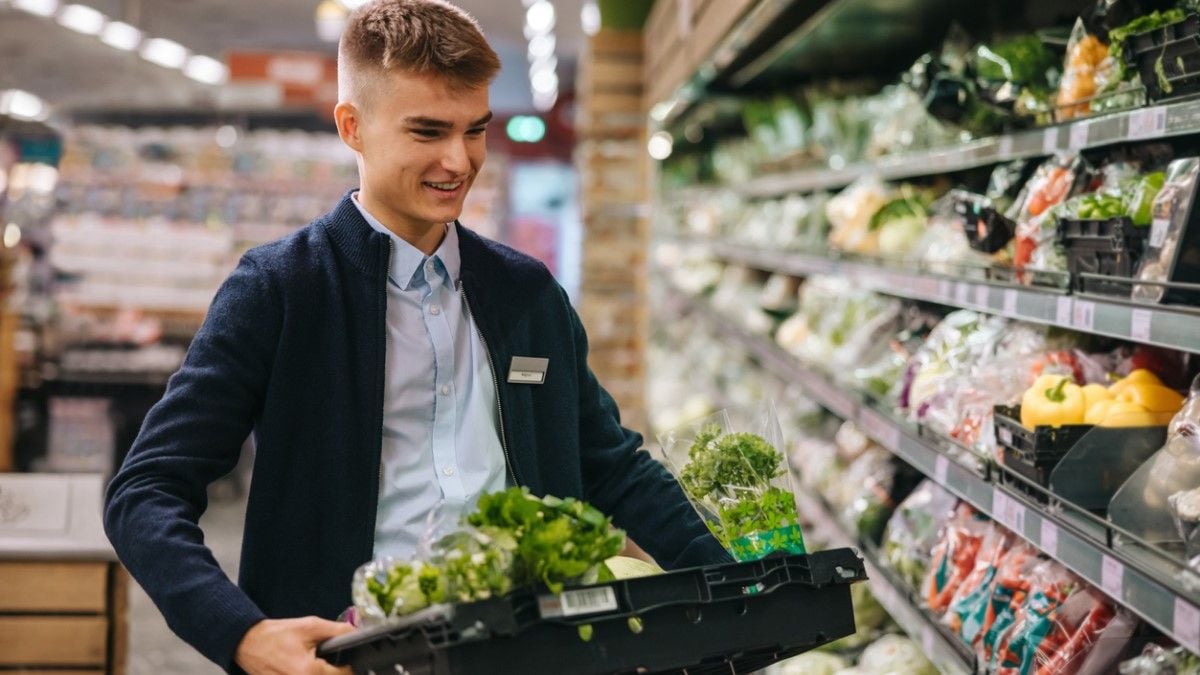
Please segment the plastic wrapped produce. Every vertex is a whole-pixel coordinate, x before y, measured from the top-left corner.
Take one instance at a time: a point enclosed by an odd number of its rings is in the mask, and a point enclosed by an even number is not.
[[[1180,252],[1180,246],[1189,226],[1197,179],[1200,175],[1200,158],[1189,157],[1175,160],[1167,167],[1165,183],[1153,202],[1150,237],[1137,274],[1138,280],[1152,282],[1167,282],[1172,280],[1172,268]],[[1134,299],[1152,302],[1161,302],[1168,293],[1163,286],[1135,284],[1132,293]]]
[[[689,499],[715,536],[737,561],[758,560],[778,550],[799,555],[806,552],[789,474],[786,470],[782,434],[773,405],[766,404],[755,410],[724,410],[681,429],[669,432],[659,439],[666,465],[678,479]]]
[[[883,542],[883,558],[910,587],[917,588],[928,573],[933,549],[939,534],[947,521],[953,514],[958,499],[937,484],[926,479],[900,505],[889,520]]]
[[[1014,205],[1017,227],[1013,257],[1013,265],[1018,274],[1018,279],[1025,283],[1036,280],[1034,272],[1064,273],[1067,269],[1066,257],[1058,240],[1055,207],[1063,203],[1074,191],[1084,172],[1082,162],[1077,155],[1059,154],[1042,164],[1028,182]]]
[[[1116,61],[1110,57],[1108,47],[1098,36],[1089,34],[1082,21],[1077,21],[1071,33],[1056,102],[1056,119],[1060,121],[1083,117],[1092,113],[1092,98],[1115,77]]]
[[[864,673],[875,675],[936,675],[938,671],[925,657],[920,646],[907,638],[895,635],[888,635],[870,645],[863,651],[857,667]]]
[[[1200,658],[1182,647],[1167,648],[1156,644],[1146,645],[1142,654],[1120,664],[1119,671],[1121,675],[1200,675]]]
[[[871,230],[872,217],[890,200],[890,192],[877,176],[862,176],[826,203],[826,214],[831,227],[828,241],[830,248],[842,251],[869,254],[878,252],[878,233]]]
[[[963,502],[956,509],[954,514],[947,522],[939,539],[933,550],[929,571],[923,584],[923,593],[926,605],[933,613],[940,615],[945,612],[959,587],[972,570],[985,538],[992,527],[990,521]]]
[[[985,535],[972,567],[955,592],[947,607],[943,622],[966,644],[971,645],[982,631],[999,564],[1014,541],[1014,536],[994,522]]]
[[[1061,630],[1052,639],[1050,634],[1055,633],[1055,614],[1061,604],[1081,586],[1081,582],[1056,561],[1048,560],[1039,564],[1030,575],[1031,583],[1023,603],[1015,610],[1013,624],[997,641],[991,664],[998,675],[1023,675],[1036,672],[1038,665],[1047,661],[1054,648],[1062,642]]]
[[[838,655],[820,651],[812,651],[784,661],[779,664],[779,675],[836,675],[844,671],[849,665],[845,659]]]
[[[1017,611],[1024,603],[1030,587],[1032,572],[1045,562],[1029,544],[1018,541],[1013,547],[1006,551],[998,566],[995,578],[982,616],[976,615],[969,617],[970,624],[964,624],[963,636],[972,635],[973,646],[980,663],[991,663],[997,646],[1016,620]]]

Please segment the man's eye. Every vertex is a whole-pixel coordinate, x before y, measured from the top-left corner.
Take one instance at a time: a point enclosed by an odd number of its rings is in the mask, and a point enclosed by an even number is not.
[[[486,132],[486,127],[479,127],[468,130],[469,135],[477,136],[481,135]]]
[[[411,132],[424,138],[436,138],[440,132],[436,130],[432,129],[415,129]]]

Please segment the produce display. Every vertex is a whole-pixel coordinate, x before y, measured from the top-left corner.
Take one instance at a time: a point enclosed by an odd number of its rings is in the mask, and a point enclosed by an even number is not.
[[[572,498],[535,497],[525,488],[514,488],[482,496],[475,510],[462,518],[461,527],[434,541],[423,559],[403,560],[380,558],[358,568],[352,582],[355,621],[360,625],[373,625],[444,602],[471,602],[505,594],[516,587],[540,584],[557,593],[567,584],[585,584],[615,578],[605,561],[617,555],[625,545],[625,533],[611,526],[611,520],[589,504]],[[619,568],[628,569],[628,563],[617,563]]]

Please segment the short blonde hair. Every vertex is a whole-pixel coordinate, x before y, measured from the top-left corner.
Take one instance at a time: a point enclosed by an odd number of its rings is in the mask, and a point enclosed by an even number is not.
[[[338,54],[338,75],[339,99],[365,105],[368,90],[379,83],[377,76],[391,70],[400,70],[418,74],[434,74],[447,79],[453,88],[470,89],[489,84],[500,70],[500,59],[485,38],[476,20],[461,9],[442,0],[373,0],[351,13],[339,43]]]

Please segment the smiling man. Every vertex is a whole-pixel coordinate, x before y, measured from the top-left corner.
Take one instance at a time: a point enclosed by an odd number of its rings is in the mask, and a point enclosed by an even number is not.
[[[484,161],[490,85],[500,62],[469,15],[438,0],[375,0],[352,14],[339,46],[339,103],[334,111],[340,138],[357,153],[361,187],[296,234],[248,252],[214,299],[207,318],[106,493],[105,527],[117,553],[178,634],[223,668],[259,673],[337,672],[314,655],[316,644],[349,628],[331,620],[349,605],[354,569],[377,555],[412,556],[432,514],[454,520],[482,494],[516,483],[540,494],[581,497],[607,513],[662,565],[675,568],[728,560],[668,473],[639,448],[642,438],[620,425],[619,411],[587,366],[587,336],[565,294],[543,264],[474,233],[455,220]],[[246,516],[239,582],[236,586],[220,570],[197,527],[210,483],[234,468],[243,439],[253,430],[257,451]]]

